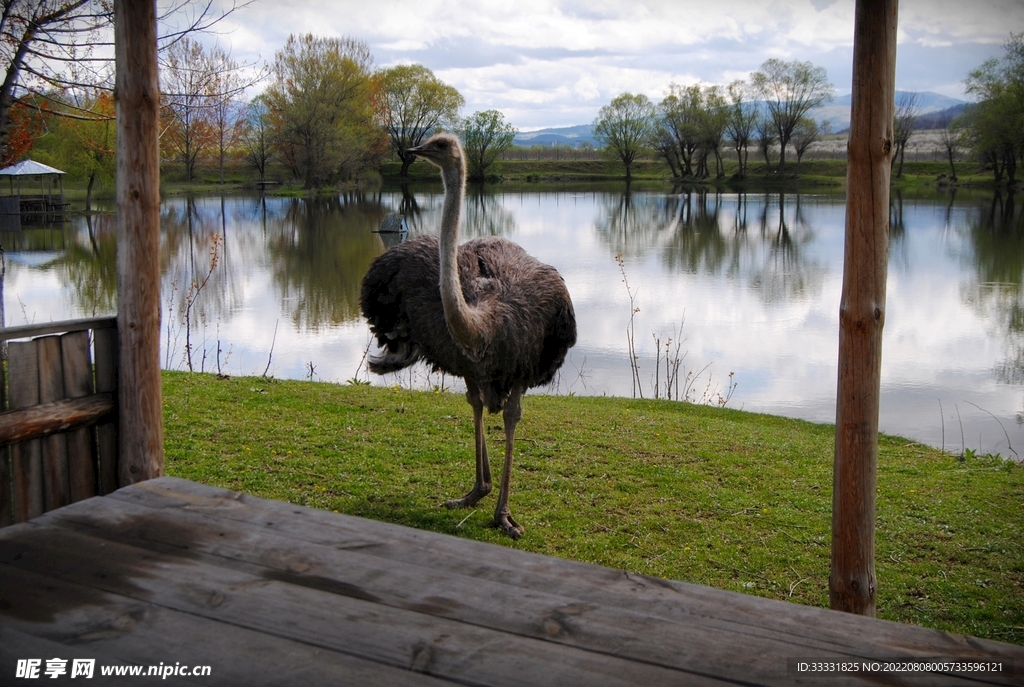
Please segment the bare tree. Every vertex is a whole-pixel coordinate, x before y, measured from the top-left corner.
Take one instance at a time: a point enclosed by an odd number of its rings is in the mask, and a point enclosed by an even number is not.
[[[748,86],[742,81],[735,81],[728,86],[729,106],[725,133],[735,148],[739,163],[738,178],[745,178],[747,169],[748,149],[753,136],[758,113],[756,106],[746,101]]]
[[[215,76],[215,66],[210,56],[199,42],[186,37],[172,45],[166,57],[161,80],[164,102],[163,112],[166,120],[162,137],[184,165],[186,183],[192,180],[199,155],[214,142],[213,125],[213,110],[209,98],[212,93]]]
[[[797,156],[797,165],[799,166],[804,155],[812,144],[820,140],[822,133],[827,129],[829,125],[827,121],[820,124],[811,117],[805,117],[800,120],[794,130],[791,141]]]
[[[902,92],[896,99],[895,108],[893,141],[895,149],[890,164],[895,167],[898,159],[898,167],[896,167],[896,176],[901,178],[903,171],[905,150],[914,130],[914,121],[919,113],[919,94],[915,92]]]
[[[758,112],[754,121],[754,139],[757,143],[758,149],[765,161],[768,174],[773,172],[770,156],[771,149],[777,141],[774,127],[771,119],[765,112]]]
[[[947,155],[951,170],[950,182],[957,182],[957,176],[955,170],[955,159],[958,155],[962,144],[962,132],[955,122],[951,122],[942,132],[941,143]]]
[[[224,171],[226,152],[238,142],[246,117],[247,109],[244,103],[239,100],[239,94],[257,80],[262,79],[265,73],[260,73],[253,79],[244,79],[238,63],[224,50],[219,46],[215,46],[210,53],[211,62],[214,68],[214,77],[211,85],[209,98],[211,102],[213,131],[218,153],[219,181],[224,184]]]
[[[113,58],[113,11],[111,2],[93,0],[0,0],[0,64],[7,65],[0,88],[0,157],[5,149],[12,105],[19,103],[39,108],[39,99],[47,100],[68,90],[99,87],[110,90]],[[205,31],[248,2],[231,1],[223,10],[215,6],[214,0],[172,0],[158,19],[161,25],[160,43],[166,47],[188,34]],[[108,113],[64,107],[62,102],[62,107],[56,108],[62,117],[109,118]]]
[[[752,74],[752,83],[755,89],[765,101],[780,144],[779,173],[784,175],[786,150],[797,124],[813,109],[832,98],[834,87],[828,82],[827,71],[822,67],[816,67],[810,62],[793,61],[787,62],[774,58],[763,62],[760,70]]]
[[[241,140],[246,152],[246,158],[249,164],[258,172],[260,185],[265,184],[267,166],[272,157],[271,138],[271,125],[269,117],[269,111],[263,96],[256,96],[249,105],[240,136]]]
[[[669,167],[673,178],[683,178],[683,169],[677,146],[667,121],[663,117],[657,117],[650,143],[656,154],[665,160]]]
[[[172,44],[166,53],[163,63],[162,85],[163,111],[166,122],[162,136],[185,165],[186,181],[192,181],[198,157],[211,147],[217,147],[221,184],[224,180],[224,161],[227,149],[236,141],[244,112],[237,99],[243,91],[265,77],[264,69],[244,79],[241,71],[250,69],[251,65],[239,65],[219,44],[207,49],[198,41],[186,36]]]

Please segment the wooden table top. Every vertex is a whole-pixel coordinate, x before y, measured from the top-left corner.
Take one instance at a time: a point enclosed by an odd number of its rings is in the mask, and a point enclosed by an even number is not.
[[[58,509],[27,523],[0,530],[0,685],[40,683],[16,676],[35,674],[45,684],[317,685],[647,685],[1024,684],[1024,647],[644,576],[473,541],[248,496],[166,476]],[[101,674],[134,667],[168,675],[135,680]],[[92,660],[93,679],[71,678],[72,671],[86,671]]]

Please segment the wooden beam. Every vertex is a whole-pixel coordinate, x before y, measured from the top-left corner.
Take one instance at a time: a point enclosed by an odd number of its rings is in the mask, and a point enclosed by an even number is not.
[[[95,423],[110,413],[114,406],[112,393],[105,392],[77,398],[46,403],[23,409],[10,410],[0,413],[0,446],[42,437]]]
[[[830,608],[874,617],[876,594],[874,538],[882,336],[885,308],[889,229],[890,160],[893,146],[893,131],[897,16],[898,0],[857,0],[855,12],[851,122],[848,150],[846,235],[840,315],[836,437],[834,463]]]
[[[62,333],[90,330],[98,330],[117,327],[117,317],[107,317],[89,318],[47,323],[0,328],[0,342],[16,339],[27,338],[33,338],[49,334]]]
[[[159,358],[160,303],[159,240],[159,96],[156,42],[156,12],[154,0],[114,0],[116,73],[115,96],[117,131],[118,325],[119,339],[119,482],[121,486],[156,477],[163,473],[162,403]]]

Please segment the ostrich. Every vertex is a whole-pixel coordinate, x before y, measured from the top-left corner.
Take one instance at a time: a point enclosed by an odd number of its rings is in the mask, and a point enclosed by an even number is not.
[[[569,348],[577,342],[574,309],[563,279],[555,269],[528,255],[521,247],[503,238],[483,237],[458,245],[460,214],[465,188],[466,162],[458,137],[439,133],[421,145],[408,150],[440,168],[445,190],[440,237],[422,236],[390,248],[373,262],[361,285],[361,308],[382,351],[368,360],[369,369],[378,374],[398,371],[420,360],[445,373],[464,378],[475,424],[476,477],[474,487],[463,497],[445,502],[448,508],[472,507],[492,490],[483,416],[485,406],[490,413],[504,412],[505,460],[494,523],[507,535],[517,540],[525,530],[512,518],[509,506],[510,476],[516,426],[521,416],[521,397],[527,389],[548,384],[563,363]]]

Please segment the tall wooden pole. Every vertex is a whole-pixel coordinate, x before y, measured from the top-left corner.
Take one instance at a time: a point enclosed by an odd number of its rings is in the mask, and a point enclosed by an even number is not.
[[[890,163],[893,145],[897,12],[898,0],[857,0],[855,14],[851,124],[848,148],[847,203],[844,271],[840,309],[839,356],[833,496],[830,602],[831,608],[874,617],[876,597],[874,532],[882,334],[885,310],[889,227]]]
[[[160,309],[159,234],[159,149],[158,145],[159,103],[155,0],[115,0],[115,94],[117,133],[118,324],[119,358],[118,384],[119,394],[119,458],[118,481],[121,486],[156,477],[163,473],[162,397],[159,358]]]

